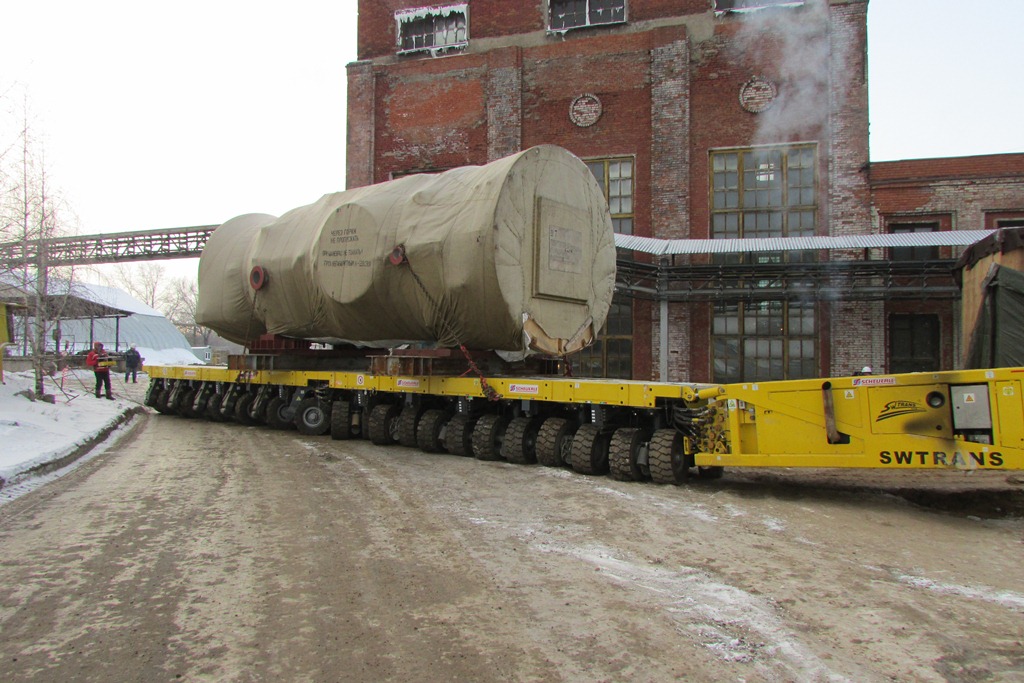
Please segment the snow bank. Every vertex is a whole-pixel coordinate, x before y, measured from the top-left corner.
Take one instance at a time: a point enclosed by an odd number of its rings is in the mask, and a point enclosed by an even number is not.
[[[0,443],[4,444],[0,452],[0,478],[6,483],[17,481],[19,476],[35,467],[56,461],[69,455],[103,430],[114,426],[137,404],[125,399],[96,399],[91,392],[94,382],[92,372],[77,371],[66,374],[64,392],[59,389],[50,377],[46,379],[46,391],[57,396],[56,404],[30,400],[27,396],[33,394],[34,380],[31,372],[4,373],[4,383],[0,385]]]
[[[187,365],[204,364],[196,355],[187,349],[179,348],[170,348],[158,350],[141,346],[136,347],[143,359],[143,368],[147,365]]]

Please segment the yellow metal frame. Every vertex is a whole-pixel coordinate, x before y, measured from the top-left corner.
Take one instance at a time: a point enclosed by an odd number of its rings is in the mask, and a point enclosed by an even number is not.
[[[695,455],[695,464],[702,466],[732,466],[917,469],[983,469],[1016,470],[1024,468],[1024,367],[974,370],[726,385],[724,396],[710,404],[714,417],[709,438],[700,445],[704,448]],[[954,400],[951,387],[968,387],[961,401],[988,401],[991,418],[991,444],[954,432]],[[835,419],[829,424],[829,412]]]
[[[486,378],[486,382],[502,400],[528,400],[652,409],[668,403],[706,409],[699,438],[685,440],[697,466],[1024,470],[1024,368],[994,369],[718,385],[550,377]],[[479,377],[397,376],[339,371],[231,370],[224,367],[147,366],[151,378],[293,386],[324,385],[334,389],[460,397],[486,398]],[[952,387],[971,387],[978,400],[987,399],[991,416],[991,443],[984,443],[977,434],[954,430]]]

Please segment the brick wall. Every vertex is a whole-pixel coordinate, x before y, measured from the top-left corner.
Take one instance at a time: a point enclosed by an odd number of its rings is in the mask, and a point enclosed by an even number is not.
[[[709,154],[714,149],[795,142],[818,144],[818,234],[842,235],[884,231],[893,220],[940,215],[943,226],[960,229],[991,225],[998,217],[1024,217],[1024,155],[996,155],[967,159],[869,164],[866,64],[866,0],[810,0],[804,7],[775,8],[757,13],[715,15],[711,0],[630,0],[626,24],[552,34],[546,32],[546,0],[469,0],[470,44],[462,53],[396,55],[394,11],[436,4],[399,0],[359,0],[359,62],[349,66],[348,186],[383,181],[397,174],[482,163],[537,144],[558,144],[586,159],[625,155],[635,158],[635,234],[667,238],[707,238],[709,231]],[[933,311],[941,316],[944,330],[957,324],[948,302],[895,304],[859,303],[819,306],[821,373],[846,373],[865,364],[885,366],[887,317],[894,312]],[[669,305],[669,378],[699,381],[711,378],[711,310],[709,305]],[[657,303],[635,302],[634,333],[635,377],[659,376],[661,310]],[[769,110],[755,115],[740,105],[739,90],[756,75],[778,85],[778,97]],[[597,94],[604,111],[594,126],[578,127],[569,118],[570,102],[583,93]],[[861,252],[832,254],[832,259],[864,258]]]

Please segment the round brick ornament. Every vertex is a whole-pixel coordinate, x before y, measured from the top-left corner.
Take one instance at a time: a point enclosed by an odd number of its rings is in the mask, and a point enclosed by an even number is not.
[[[764,112],[772,106],[778,94],[777,86],[770,80],[762,76],[754,76],[741,86],[739,94],[739,101],[744,110],[756,114]]]
[[[603,106],[597,95],[586,93],[575,97],[569,107],[569,118],[577,127],[588,127],[594,125],[599,119],[603,112]]]

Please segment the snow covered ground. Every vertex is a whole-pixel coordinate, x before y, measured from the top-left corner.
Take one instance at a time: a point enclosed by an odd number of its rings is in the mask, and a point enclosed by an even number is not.
[[[93,394],[94,378],[92,371],[70,370],[46,378],[46,391],[57,398],[54,404],[30,399],[35,384],[32,372],[4,372],[4,382],[0,386],[0,489],[35,478],[46,465],[60,466],[63,461],[70,461],[124,423],[133,411],[139,409],[148,377],[140,374],[138,384],[128,387],[123,384],[124,376],[115,372],[111,376],[115,400],[96,399]],[[195,364],[197,359],[184,349],[155,350],[139,347],[146,364]]]

